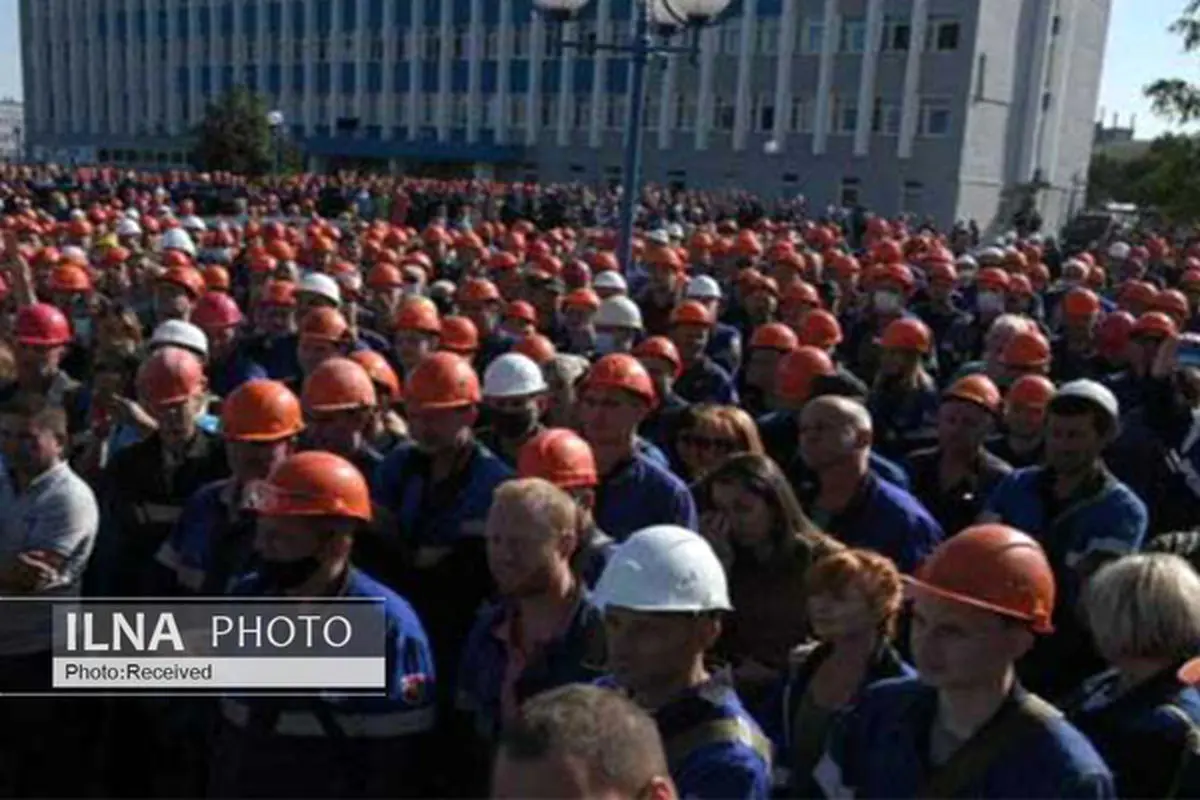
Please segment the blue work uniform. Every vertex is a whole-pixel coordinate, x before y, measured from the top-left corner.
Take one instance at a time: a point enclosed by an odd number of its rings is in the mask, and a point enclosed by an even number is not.
[[[247,348],[246,355],[264,368],[271,379],[280,381],[292,379],[302,374],[298,356],[299,335],[295,333],[278,336],[261,336],[242,345]]]
[[[718,321],[713,329],[706,345],[705,354],[714,362],[731,375],[737,374],[741,366],[742,358],[742,339],[738,328],[725,322]]]
[[[872,392],[867,401],[875,433],[874,448],[889,458],[902,459],[915,449],[932,445],[936,442],[937,415],[940,402],[939,394],[934,386],[930,385],[918,388],[901,390],[882,389]]]
[[[770,797],[773,753],[771,743],[745,708],[726,676],[715,676],[707,682],[685,692],[679,697],[656,710],[653,714],[666,754],[669,772],[680,798],[706,798],[725,800],[732,798],[765,798]],[[620,691],[620,687],[612,676],[607,676],[597,681],[598,685]]]
[[[660,399],[658,406],[645,418],[638,428],[639,439],[643,438],[651,442],[660,448],[669,448],[672,440],[674,431],[682,411],[689,407],[690,403],[672,390]]]
[[[227,358],[221,361],[215,361],[210,364],[207,371],[210,390],[219,397],[226,397],[242,384],[250,380],[269,378],[268,370],[256,361],[246,352],[236,347]]]
[[[814,505],[819,493],[818,485],[807,489],[801,498],[802,504],[819,528],[851,547],[872,549],[889,557],[903,573],[911,574],[945,537],[942,528],[921,503],[907,491],[885,480],[880,479],[868,471],[854,497],[844,510],[832,515],[825,515]]]
[[[495,741],[505,723],[503,712],[503,692],[515,659],[520,671],[512,681],[513,702],[518,705],[538,693],[571,683],[591,683],[600,677],[605,657],[602,614],[585,591],[580,591],[566,624],[553,640],[539,643],[531,652],[521,640],[517,607],[511,602],[501,601],[486,607],[480,612],[467,638],[458,672],[457,693],[457,709],[472,716],[475,734],[485,741]]]
[[[1169,669],[1124,692],[1116,670],[1108,670],[1087,680],[1076,694],[1065,701],[1063,707],[1069,718],[1092,742],[1113,771],[1120,798],[1200,797],[1200,689],[1180,684],[1176,675],[1179,664],[1173,664]]]
[[[255,560],[254,541],[257,515],[253,511],[243,508],[241,502],[242,489],[231,478],[213,482],[196,491],[187,501],[173,530],[158,552],[156,560],[169,574],[169,594],[212,596],[226,594],[235,579],[251,569]]]
[[[799,432],[798,411],[773,411],[757,419],[756,423],[767,454],[778,464],[785,466],[794,488],[810,483],[816,478],[799,455]],[[869,455],[869,469],[879,477],[905,489],[909,487],[909,476],[901,465],[872,450]]]
[[[658,461],[635,449],[633,457],[619,465],[602,478],[597,488],[594,514],[597,525],[620,543],[642,528],[660,524],[676,524],[694,531],[699,531],[698,517],[694,500],[686,484],[676,475]]]
[[[823,747],[817,748],[818,742],[823,744],[836,712],[811,714],[808,695],[813,677],[832,652],[832,645],[824,642],[800,648],[793,656],[786,673],[769,697],[762,718],[763,730],[773,743],[775,755],[774,783],[776,790],[792,797],[817,797],[820,793],[813,780],[812,770],[823,753]],[[864,671],[860,682],[847,707],[868,687],[880,681],[900,677],[915,677],[916,673],[888,643],[882,641]]]
[[[691,363],[674,383],[674,391],[686,401],[693,403],[710,403],[724,405],[738,405],[737,387],[731,374],[706,355],[702,355],[699,359]]]
[[[999,753],[958,779],[963,785],[948,791],[935,789],[939,770],[930,763],[929,746],[938,703],[937,691],[912,677],[883,681],[867,689],[859,703],[833,725],[826,752],[813,774],[827,798],[864,797],[912,798],[930,795],[984,798],[1109,798],[1116,797],[1111,772],[1086,738],[1060,715],[1050,714],[1026,725]],[[1025,691],[1017,685],[999,713],[1009,713],[1012,705],[1028,702]],[[979,732],[942,768],[949,769],[959,754],[981,743]]]
[[[940,446],[910,453],[906,465],[913,482],[912,493],[926,507],[948,535],[953,535],[974,523],[997,484],[1012,471],[1012,467],[990,452],[981,448],[973,460],[970,472],[962,476],[954,486],[943,487],[940,471],[942,452]]]
[[[1054,616],[1055,634],[1041,639],[1017,666],[1025,684],[1053,698],[1076,686],[1080,680],[1100,670],[1101,664],[1090,638],[1079,621],[1076,609],[1086,576],[1079,570],[1088,559],[1096,556],[1119,557],[1139,550],[1147,532],[1148,514],[1144,503],[1104,468],[1077,490],[1075,496],[1060,500],[1053,496],[1054,474],[1049,468],[1039,466],[1014,471],[997,485],[983,512],[1033,536],[1041,543],[1054,570],[1058,592]]]
[[[1069,346],[1067,338],[1062,335],[1051,340],[1051,366],[1050,377],[1056,383],[1061,383],[1073,380],[1085,378],[1093,379],[1101,377],[1097,364],[1097,355],[1090,349],[1085,352],[1081,352]]]
[[[209,796],[221,797],[388,797],[412,794],[423,773],[418,745],[435,724],[435,676],[431,648],[419,618],[410,605],[391,590],[351,566],[339,596],[381,599],[386,622],[385,654],[387,667],[386,688],[381,696],[323,694],[319,697],[221,698],[221,723],[216,734],[210,774]],[[268,591],[255,574],[235,586],[235,595],[266,598]]]

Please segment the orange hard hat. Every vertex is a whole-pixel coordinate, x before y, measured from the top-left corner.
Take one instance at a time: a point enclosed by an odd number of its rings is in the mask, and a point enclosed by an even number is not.
[[[339,310],[331,307],[317,307],[310,310],[301,320],[299,326],[299,339],[304,340],[315,340],[339,343],[347,340],[350,335],[349,326],[345,318]]]
[[[815,347],[802,345],[795,350],[783,355],[776,366],[775,381],[775,394],[780,398],[790,402],[803,403],[811,396],[813,380],[819,376],[831,376],[836,374],[836,369],[828,354],[824,351]]]
[[[258,300],[259,305],[265,306],[292,307],[297,306],[296,289],[296,284],[290,281],[272,280],[264,285]]]
[[[381,290],[397,288],[403,288],[404,284],[403,276],[399,268],[393,264],[383,263],[377,263],[368,272],[365,283],[368,288],[375,290]]]
[[[266,379],[253,379],[240,385],[226,398],[222,408],[221,425],[224,438],[235,441],[258,442],[271,442],[293,437],[303,429],[301,403],[293,392],[283,383]]]
[[[558,353],[555,346],[545,335],[534,333],[524,337],[513,346],[512,351],[527,356],[540,366],[552,361]]]
[[[773,349],[783,352],[789,352],[799,347],[800,343],[796,334],[791,328],[781,323],[773,322],[763,324],[754,329],[750,342],[750,349],[763,348]]]
[[[269,242],[267,246],[267,253],[279,261],[286,262],[292,262],[296,260],[296,252],[294,247],[288,242],[282,239],[277,239]]]
[[[502,316],[504,319],[521,321],[533,325],[537,325],[537,312],[531,304],[522,300],[516,300],[508,303],[503,310]]]
[[[1007,366],[1020,367],[1042,367],[1048,364],[1051,358],[1051,351],[1049,343],[1043,335],[1035,331],[1022,331],[1013,335],[1005,345],[1001,353],[1001,363]]]
[[[797,281],[790,284],[784,289],[780,304],[781,308],[786,310],[796,305],[802,305],[814,307],[819,307],[823,305],[818,290],[812,284],[801,281]]]
[[[397,331],[414,331],[438,335],[442,330],[442,324],[437,305],[429,298],[418,296],[406,298],[395,314],[394,327]]]
[[[1177,336],[1179,332],[1178,327],[1174,319],[1166,313],[1159,311],[1149,311],[1139,316],[1136,321],[1131,332],[1131,336],[1138,337],[1150,336],[1157,337],[1172,337]]]
[[[309,411],[325,412],[364,408],[374,408],[378,402],[374,383],[364,368],[353,360],[338,357],[325,360],[308,375],[304,382],[301,396],[302,406]]]
[[[999,413],[1001,406],[1001,394],[993,381],[987,376],[981,373],[977,373],[962,377],[949,386],[943,393],[943,398],[970,402],[980,406],[993,413]]]
[[[243,318],[237,303],[229,294],[218,292],[208,292],[199,299],[190,317],[191,321],[199,327],[205,330],[223,329],[239,325]]]
[[[957,269],[953,262],[937,261],[927,263],[926,270],[929,283],[934,284],[954,284],[958,279]]]
[[[136,383],[140,399],[152,406],[166,406],[184,402],[200,393],[206,386],[204,366],[195,354],[182,348],[167,346],[156,349],[141,365],[137,374]]]
[[[565,295],[562,301],[563,308],[580,308],[594,311],[598,309],[601,302],[599,297],[593,289],[589,288],[580,288],[572,291]]]
[[[1063,313],[1068,317],[1073,318],[1089,317],[1099,313],[1102,308],[1098,297],[1092,290],[1081,287],[1076,287],[1069,290],[1064,296],[1062,302]]]
[[[1180,287],[1185,290],[1192,289],[1200,289],[1200,268],[1189,268],[1181,275],[1179,283]]]
[[[1019,406],[1040,409],[1045,409],[1056,392],[1053,382],[1048,378],[1042,375],[1031,374],[1022,376],[1012,383],[1005,396],[1005,403],[1011,406]]]
[[[829,258],[828,265],[832,272],[841,277],[850,277],[861,273],[861,266],[857,258],[847,253],[841,251],[837,251]]]
[[[193,298],[197,298],[206,292],[207,288],[205,281],[201,273],[194,267],[171,267],[158,278],[160,282],[172,284],[184,288]]]
[[[901,245],[893,239],[883,239],[876,242],[870,249],[870,258],[872,262],[880,264],[898,264],[902,262],[904,257],[903,251]]]
[[[840,323],[834,314],[824,309],[812,309],[803,316],[799,324],[798,336],[800,344],[827,350],[840,344],[843,340],[843,335]]]
[[[468,280],[460,286],[457,300],[462,303],[498,301],[502,299],[499,291],[494,283],[485,279],[475,278]]]
[[[1130,312],[1123,310],[1117,310],[1104,314],[1096,327],[1095,336],[1097,349],[1102,356],[1115,360],[1124,354],[1137,320]]]
[[[512,252],[501,251],[492,254],[487,261],[487,265],[488,269],[496,271],[506,271],[517,268],[520,264],[520,260]]]
[[[351,353],[349,358],[364,369],[377,388],[377,396],[381,388],[386,396],[387,404],[391,405],[399,401],[402,396],[402,388],[398,377],[394,369],[384,356],[375,350],[365,348]]]
[[[1010,278],[1009,274],[1002,269],[995,267],[987,267],[980,270],[976,277],[976,282],[979,288],[996,291],[1006,291],[1009,286]]]
[[[648,265],[680,272],[684,271],[684,264],[678,253],[673,249],[667,246],[655,246],[648,252],[645,260]]]
[[[761,240],[755,232],[750,230],[743,230],[738,233],[734,243],[734,249],[737,255],[748,257],[761,256],[764,250]]]
[[[184,252],[179,250],[169,250],[162,256],[162,266],[168,269],[175,267],[191,267],[193,263],[191,256]]]
[[[1009,279],[1008,294],[1024,297],[1031,297],[1034,293],[1034,288],[1030,278],[1023,274],[1012,274]]]
[[[542,478],[565,490],[577,488],[591,488],[599,485],[598,473],[593,452],[587,441],[574,431],[566,428],[552,428],[541,431],[524,444],[518,451],[517,472],[520,478]]]
[[[268,253],[264,252],[252,255],[249,260],[249,268],[252,273],[263,274],[270,274],[275,272],[279,265],[279,261]]]
[[[209,291],[220,291],[225,292],[230,290],[231,286],[231,280],[228,271],[225,267],[218,265],[210,265],[204,269],[203,274],[204,280],[206,287]]]
[[[619,271],[619,262],[615,253],[608,251],[598,251],[592,256],[590,260],[592,268],[595,272],[612,271]]]
[[[441,336],[438,348],[465,356],[472,356],[479,350],[479,342],[477,329],[472,319],[462,316],[447,316],[441,320]]]
[[[634,355],[622,353],[605,355],[595,363],[584,378],[583,391],[598,388],[608,388],[624,390],[638,396],[652,406],[656,405],[658,398],[653,382],[647,370]]]
[[[644,340],[633,348],[633,355],[638,358],[655,358],[672,364],[676,379],[682,374],[683,364],[677,348],[673,341],[664,336],[652,336]]]
[[[55,306],[45,303],[24,304],[18,308],[15,325],[16,340],[19,344],[36,347],[52,347],[68,344],[72,338],[71,328],[64,314]]]
[[[251,485],[249,495],[252,507],[263,517],[338,517],[370,521],[373,515],[368,484],[358,468],[340,456],[325,451],[307,451],[291,455],[272,470],[267,479]]]
[[[707,327],[712,327],[715,323],[714,314],[708,307],[695,300],[685,300],[674,308],[670,315],[670,325],[695,325]]]
[[[1119,303],[1123,305],[1135,304],[1144,306],[1148,306],[1154,302],[1157,295],[1157,291],[1154,285],[1148,282],[1139,280],[1127,280],[1117,288],[1116,296]]]
[[[893,321],[886,326],[880,339],[880,345],[887,349],[913,351],[924,354],[931,351],[933,343],[933,336],[927,325],[915,317],[904,317]]]
[[[91,278],[86,269],[74,264],[65,263],[57,266],[52,271],[48,287],[53,291],[68,293],[90,293],[93,288]]]
[[[1187,296],[1177,289],[1165,289],[1157,293],[1153,303],[1153,309],[1164,313],[1178,320],[1187,320],[1191,314]]]
[[[941,543],[930,555],[914,576],[904,579],[916,591],[996,613],[1026,622],[1034,632],[1045,634],[1053,632],[1052,618],[1056,594],[1055,577],[1045,553],[1034,539],[1017,529],[1001,524],[982,524],[969,527]]]
[[[478,376],[468,361],[459,355],[446,351],[438,351],[425,356],[408,378],[405,387],[405,400],[413,411],[459,408],[477,404],[482,400]]]

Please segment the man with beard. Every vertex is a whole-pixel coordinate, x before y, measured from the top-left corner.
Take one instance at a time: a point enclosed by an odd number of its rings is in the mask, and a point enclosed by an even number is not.
[[[515,467],[518,453],[522,445],[542,429],[541,418],[549,403],[549,389],[540,367],[528,356],[518,353],[507,353],[496,358],[485,371],[483,385],[483,399],[488,408],[489,427],[479,431],[479,440],[511,467]]]
[[[486,533],[488,565],[501,599],[479,613],[466,643],[458,674],[457,709],[468,717],[460,718],[462,743],[476,743],[463,761],[464,772],[470,772],[471,755],[477,755],[475,774],[462,774],[471,795],[479,796],[484,788],[491,747],[502,728],[514,720],[523,701],[536,694],[570,683],[588,683],[599,677],[604,657],[601,615],[571,567],[583,519],[570,495],[540,477],[510,481],[497,489],[487,521]]]

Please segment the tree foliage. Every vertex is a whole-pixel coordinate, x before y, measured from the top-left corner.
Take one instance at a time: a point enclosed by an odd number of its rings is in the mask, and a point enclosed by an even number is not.
[[[1170,223],[1189,223],[1200,220],[1200,184],[1185,177],[1200,173],[1200,137],[1168,134],[1156,139],[1143,154],[1131,159],[1120,159],[1101,153],[1092,157],[1088,181],[1089,205],[1098,206],[1111,202],[1135,204],[1145,210],[1155,212]]]
[[[268,109],[264,100],[258,95],[242,87],[236,87],[207,106],[204,118],[196,132],[196,145],[192,155],[192,161],[196,168],[209,171],[229,171],[256,176],[270,172],[275,162],[275,145],[272,131],[267,120]]]
[[[1182,124],[1200,119],[1200,86],[1182,78],[1163,78],[1147,86],[1144,93],[1151,99],[1153,111],[1167,119]],[[1182,38],[1185,51],[1193,52],[1200,48],[1200,0],[1188,0],[1180,17],[1168,29]]]

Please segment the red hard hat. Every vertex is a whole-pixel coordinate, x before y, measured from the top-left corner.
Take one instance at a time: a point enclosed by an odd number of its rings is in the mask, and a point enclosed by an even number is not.
[[[552,361],[558,353],[555,346],[545,335],[534,333],[524,337],[513,346],[512,352],[519,353],[527,356],[540,366]]]
[[[1101,306],[1098,296],[1088,288],[1077,287],[1069,290],[1064,296],[1062,302],[1063,313],[1068,317],[1074,318],[1089,317],[1100,312]]]
[[[405,390],[405,399],[411,409],[415,411],[449,409],[478,404],[481,400],[481,392],[478,377],[468,361],[462,357],[446,351],[437,351],[426,356],[407,379]]]
[[[274,469],[266,480],[253,484],[249,493],[254,508],[262,517],[338,517],[371,521],[373,514],[368,485],[360,470],[348,461],[332,453],[321,451],[306,451],[291,455]]]
[[[257,442],[270,442],[283,440],[296,435],[303,429],[303,418],[300,401],[286,385],[280,382],[266,379],[253,379],[240,385],[227,397],[222,407],[221,420],[222,433],[227,440]]]
[[[1040,409],[1045,409],[1056,392],[1054,384],[1046,377],[1042,375],[1031,374],[1020,376],[1009,388],[1005,397],[1006,404],[1013,406],[1019,406]]]
[[[351,353],[349,358],[363,368],[374,383],[386,393],[388,406],[398,402],[402,397],[402,388],[398,377],[394,369],[383,355],[374,350],[365,348]]]
[[[583,384],[583,391],[595,388],[611,388],[624,390],[640,397],[653,407],[657,402],[657,392],[648,372],[634,355],[621,353],[605,355],[594,364],[585,377]]]
[[[72,340],[71,328],[64,314],[55,306],[42,303],[21,306],[18,311],[15,326],[16,339],[19,344],[30,346],[58,346],[67,344]]]
[[[194,298],[198,298],[206,292],[207,288],[205,281],[200,271],[192,267],[172,267],[159,277],[159,282],[172,284],[183,288]]]
[[[798,336],[800,344],[827,350],[840,344],[843,339],[842,329],[836,315],[824,309],[812,309],[803,316],[799,324]]]
[[[714,314],[708,307],[695,300],[685,300],[673,309],[670,316],[670,325],[694,325],[706,327],[712,327],[715,323]]]
[[[518,452],[517,465],[518,476],[522,478],[542,478],[565,490],[577,488],[592,488],[599,484],[598,474],[593,452],[588,442],[572,430],[564,428],[551,428],[538,433],[523,445]]]
[[[473,321],[469,318],[461,316],[448,316],[441,319],[441,336],[438,349],[449,351],[463,356],[472,357],[479,349],[478,331]]]
[[[183,402],[195,396],[204,389],[206,384],[204,367],[199,358],[190,351],[175,347],[167,346],[155,350],[142,364],[138,371],[136,381],[139,397],[150,406],[165,406]]]
[[[208,292],[198,300],[190,318],[193,323],[205,330],[234,327],[242,322],[243,317],[237,303],[230,295],[220,292]]]
[[[800,343],[796,334],[791,328],[781,323],[774,322],[763,324],[754,329],[750,342],[750,349],[766,348],[785,352],[789,352],[799,347]]]
[[[918,319],[911,317],[904,317],[893,321],[886,326],[880,340],[881,346],[885,348],[912,351],[924,354],[931,351],[933,343],[933,336],[928,327]]]
[[[1001,395],[999,390],[991,379],[982,373],[968,375],[959,379],[949,386],[943,394],[944,398],[959,400],[973,403],[982,407],[994,414],[1000,412],[1001,402]]]
[[[1101,355],[1111,360],[1115,360],[1124,354],[1136,322],[1135,318],[1129,311],[1117,310],[1105,314],[1096,327],[1095,334],[1097,349]]]
[[[408,298],[402,303],[395,316],[394,327],[397,331],[415,331],[433,334],[439,334],[442,330],[442,323],[437,306],[433,301],[427,298],[418,296]]]
[[[683,364],[677,348],[673,341],[664,336],[652,336],[644,340],[633,348],[633,355],[638,358],[655,358],[672,364],[676,379],[682,374]]]
[[[324,361],[311,372],[304,381],[301,399],[303,407],[311,411],[330,412],[364,408],[374,408],[377,403],[375,384],[365,369],[359,364],[347,358],[332,358]]]
[[[809,346],[800,346],[799,348],[782,356],[776,366],[775,383],[775,394],[788,402],[803,403],[811,396],[813,380],[819,376],[831,376],[836,374],[836,368],[827,353],[820,349]]]

